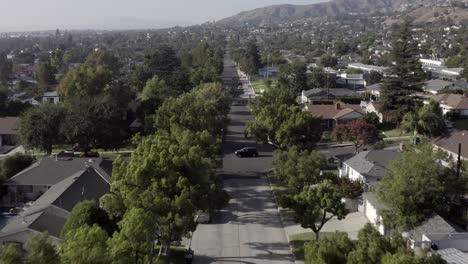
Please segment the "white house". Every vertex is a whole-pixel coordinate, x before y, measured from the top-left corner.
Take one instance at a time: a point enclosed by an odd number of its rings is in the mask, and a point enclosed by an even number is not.
[[[391,161],[398,158],[401,154],[398,148],[392,148],[390,149],[363,151],[357,154],[352,158],[341,161],[341,165],[338,172],[340,177],[347,177],[353,180],[361,181],[366,185],[366,189],[377,184],[385,174],[388,167]]]
[[[379,210],[385,209],[385,206],[377,200],[376,194],[371,192],[367,192],[363,194],[363,202],[362,206],[359,207],[359,211],[363,213],[369,221],[383,236],[387,233],[387,229],[383,223],[383,219],[381,215],[379,214]]]
[[[49,103],[58,104],[60,100],[58,95],[56,91],[52,92],[47,92],[43,94],[42,99],[42,103]]]

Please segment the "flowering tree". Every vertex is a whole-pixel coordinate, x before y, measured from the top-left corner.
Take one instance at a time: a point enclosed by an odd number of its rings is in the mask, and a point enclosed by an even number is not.
[[[378,131],[376,127],[362,120],[356,120],[345,124],[341,124],[335,127],[332,136],[334,140],[341,141],[351,141],[354,145],[357,153],[359,147],[363,144],[369,143],[378,137]]]

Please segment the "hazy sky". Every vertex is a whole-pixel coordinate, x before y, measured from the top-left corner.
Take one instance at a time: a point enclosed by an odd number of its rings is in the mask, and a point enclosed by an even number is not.
[[[0,0],[0,31],[28,30],[51,29],[59,28],[70,29],[95,28],[108,29],[143,28],[164,27],[178,25],[187,25],[216,20],[233,15],[239,12],[264,6],[284,3],[293,4],[310,4],[321,0]]]

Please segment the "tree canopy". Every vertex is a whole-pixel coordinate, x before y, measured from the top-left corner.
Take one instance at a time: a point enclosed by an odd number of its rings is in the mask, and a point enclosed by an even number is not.
[[[247,130],[249,135],[254,137],[260,142],[268,143],[270,142],[282,149],[286,149],[289,147],[296,146],[303,149],[311,148],[315,143],[319,141],[321,134],[319,123],[320,123],[320,119],[314,117],[308,113],[301,110],[298,106],[292,105],[288,106],[283,104],[278,106],[274,105],[268,105],[258,111],[255,115],[254,120],[249,123]]]
[[[431,144],[425,144],[421,146],[412,148],[402,153],[402,156],[391,164],[386,174],[377,188],[377,194],[380,199],[387,207],[382,213],[386,225],[407,230],[414,227],[423,221],[428,217],[435,212],[444,212],[447,208],[447,195],[451,195],[447,188],[450,186],[443,178],[452,179],[450,175],[454,172],[440,165],[437,161],[436,154],[433,152]],[[459,186],[459,181],[452,181]]]
[[[59,256],[56,248],[52,243],[52,241],[47,232],[43,233],[40,233],[33,236],[28,240],[26,246],[29,252],[28,257],[28,263],[33,264],[59,264],[60,262]]]
[[[384,79],[381,100],[381,111],[385,113],[386,122],[400,123],[404,114],[410,111],[414,111],[418,108],[420,103],[414,94],[422,91],[422,82],[425,76],[418,57],[418,44],[413,38],[411,29],[412,27],[411,20],[407,17],[400,26],[399,31],[395,34],[391,52],[392,58],[395,63],[390,66],[389,70]]]

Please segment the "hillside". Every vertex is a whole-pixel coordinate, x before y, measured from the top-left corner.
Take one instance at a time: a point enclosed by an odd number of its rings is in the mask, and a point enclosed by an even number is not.
[[[455,23],[459,25],[463,23],[464,21],[468,21],[468,9],[464,9],[455,7],[421,7],[410,11],[408,14],[409,16],[414,18],[414,23],[429,23],[449,19]],[[400,14],[400,16],[389,18],[384,22],[389,25],[394,23],[398,23],[402,19]]]
[[[324,16],[336,16],[349,13],[361,13],[370,14],[379,12],[384,13],[406,10],[423,6],[434,6],[432,5],[447,3],[447,0],[331,0],[333,1],[319,3],[308,5],[278,5],[265,7],[243,12],[231,17],[218,21],[221,24],[234,24],[243,23],[258,24],[281,23],[306,19]]]

